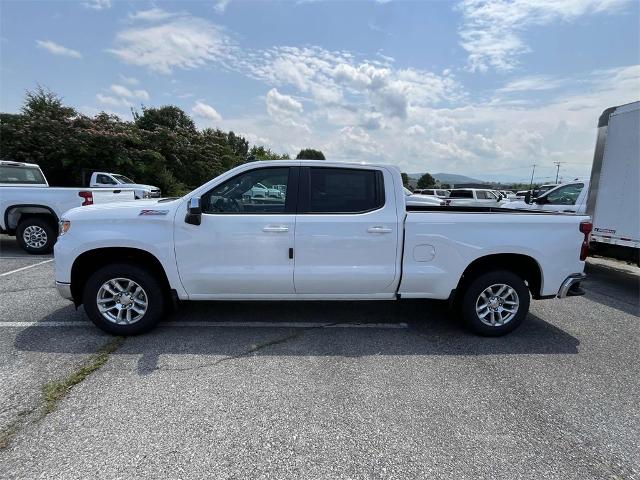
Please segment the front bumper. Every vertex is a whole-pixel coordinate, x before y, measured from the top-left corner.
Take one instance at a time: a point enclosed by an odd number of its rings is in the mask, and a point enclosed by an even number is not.
[[[59,294],[64,298],[69,300],[73,300],[73,297],[71,291],[71,285],[68,283],[60,282],[56,281],[56,287],[58,291]]]
[[[565,279],[560,288],[557,295],[558,298],[564,298],[568,296],[577,296],[584,295],[585,291],[580,287],[580,282],[586,278],[586,273],[577,273],[569,276]]]

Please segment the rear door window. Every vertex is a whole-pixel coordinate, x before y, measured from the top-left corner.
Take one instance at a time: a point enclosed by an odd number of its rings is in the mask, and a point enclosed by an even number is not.
[[[384,204],[384,188],[382,172],[375,170],[336,168],[313,167],[309,169],[309,177],[307,205],[301,204],[301,213],[363,213],[381,208]]]

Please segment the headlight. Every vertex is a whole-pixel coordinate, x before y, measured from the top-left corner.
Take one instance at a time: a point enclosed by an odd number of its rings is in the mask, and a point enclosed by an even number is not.
[[[61,220],[59,223],[59,236],[61,236],[68,232],[70,228],[71,222],[68,220]]]
[[[143,198],[150,198],[150,192],[146,191],[144,191],[142,197]]]

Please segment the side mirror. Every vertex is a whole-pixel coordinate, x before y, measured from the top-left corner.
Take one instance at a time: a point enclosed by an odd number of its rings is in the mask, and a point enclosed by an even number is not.
[[[527,191],[529,192],[525,193],[524,198],[525,203],[530,204],[531,202],[531,191]]]
[[[200,225],[202,216],[201,201],[201,197],[192,197],[189,201],[185,218],[185,222],[189,224],[196,225]]]

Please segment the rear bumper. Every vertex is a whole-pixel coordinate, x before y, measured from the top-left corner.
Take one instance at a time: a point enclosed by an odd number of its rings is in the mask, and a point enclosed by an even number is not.
[[[580,282],[586,278],[586,274],[582,273],[577,273],[569,276],[565,279],[560,288],[557,295],[558,298],[564,298],[568,296],[577,296],[584,295],[584,291],[580,286]]]
[[[60,282],[56,281],[56,287],[58,291],[59,294],[64,298],[69,300],[73,300],[73,297],[71,291],[71,285],[68,283]]]

